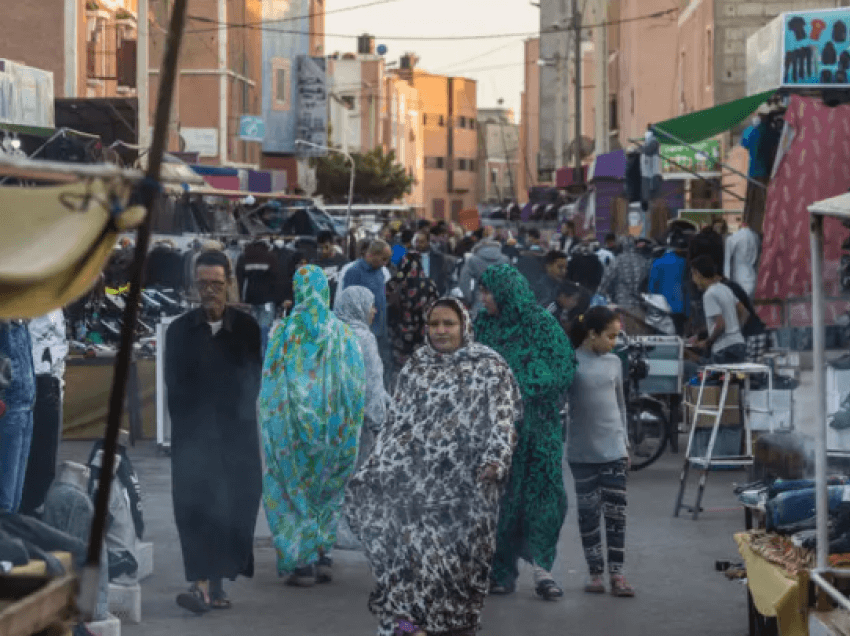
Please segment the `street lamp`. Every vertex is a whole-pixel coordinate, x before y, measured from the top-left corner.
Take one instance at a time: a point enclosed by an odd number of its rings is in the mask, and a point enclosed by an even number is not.
[[[355,165],[352,156],[346,151],[309,142],[304,140],[299,139],[295,141],[296,146],[299,145],[311,147],[330,152],[336,152],[345,156],[351,164],[351,171],[349,191],[347,211],[346,228],[346,242],[349,252],[351,247],[350,242],[351,221],[355,174]]]

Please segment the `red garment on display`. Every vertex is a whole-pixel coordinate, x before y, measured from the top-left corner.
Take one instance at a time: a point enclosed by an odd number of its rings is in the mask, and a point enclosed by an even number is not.
[[[757,301],[770,301],[770,305],[756,305],[759,315],[769,328],[812,326],[811,296],[812,292],[811,263],[808,205],[845,193],[850,189],[850,104],[829,108],[819,98],[791,96],[785,119],[794,132],[793,139],[782,157],[785,134],[777,158],[780,165],[768,187],[762,253],[755,296]],[[848,309],[848,301],[828,299],[841,295],[840,276],[841,245],[847,236],[847,230],[837,219],[827,218],[825,222],[824,266],[824,287],[827,298],[826,324],[834,324],[837,317]]]

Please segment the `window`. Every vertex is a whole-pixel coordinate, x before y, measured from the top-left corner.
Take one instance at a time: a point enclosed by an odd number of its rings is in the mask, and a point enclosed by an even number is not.
[[[707,27],[706,32],[706,50],[704,55],[705,63],[705,80],[706,88],[710,88],[713,84],[714,49],[713,30],[711,27]]]
[[[340,97],[340,101],[343,103],[344,107],[350,110],[354,110],[355,106],[354,100],[354,96],[349,95],[345,95]]]
[[[474,118],[470,118],[469,121],[469,128],[473,130],[475,129],[475,120]]]
[[[474,172],[475,172],[475,160],[470,159],[469,161],[468,159],[468,167],[469,171]]]
[[[291,107],[291,61],[283,58],[273,58],[271,62],[272,68],[272,109],[279,111],[289,111]]]
[[[465,128],[467,123],[467,118],[461,115],[458,119],[458,127],[461,128]]]
[[[452,207],[452,218],[457,219],[459,215],[463,208],[463,200],[453,200],[451,205]]]
[[[426,157],[425,163],[425,167],[429,169],[445,169],[445,157]]]
[[[426,126],[428,125],[428,118],[427,114],[423,114],[423,125]]]
[[[438,126],[443,127],[445,126],[445,119],[443,115],[442,114],[438,116]]]
[[[616,96],[612,96],[609,103],[609,130],[619,130],[618,109],[618,101]]]
[[[445,220],[445,199],[434,199],[432,202],[433,218],[439,220]]]

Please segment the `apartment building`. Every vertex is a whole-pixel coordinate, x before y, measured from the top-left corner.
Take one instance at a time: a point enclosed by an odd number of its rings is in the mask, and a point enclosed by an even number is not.
[[[516,201],[519,196],[518,185],[520,154],[519,140],[520,128],[516,123],[512,109],[499,107],[478,110],[478,130],[479,134],[478,159],[478,189],[481,202],[500,203],[506,201]]]
[[[527,202],[529,189],[539,183],[538,172],[539,142],[540,101],[539,82],[540,69],[538,65],[540,46],[540,38],[535,38],[524,41],[524,82],[520,105],[519,144],[519,163],[517,171],[517,202],[523,204]]]
[[[418,58],[409,52],[401,58],[398,68],[392,72],[416,89],[421,103],[423,135],[424,166],[423,215],[436,220],[457,220],[462,210],[476,208],[478,201],[478,178],[477,83],[470,79],[433,74],[417,67]]]
[[[134,97],[136,84],[137,0],[40,0],[36,2],[17,3],[0,24],[0,57],[52,72],[56,97]]]

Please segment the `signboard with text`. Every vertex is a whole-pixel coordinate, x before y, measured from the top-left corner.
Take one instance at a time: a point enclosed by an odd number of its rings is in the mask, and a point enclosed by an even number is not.
[[[660,149],[660,154],[662,158],[662,173],[680,173],[689,170],[697,172],[715,172],[720,170],[718,162],[722,160],[721,155],[721,141],[714,138],[688,145],[673,145],[661,144]]]

